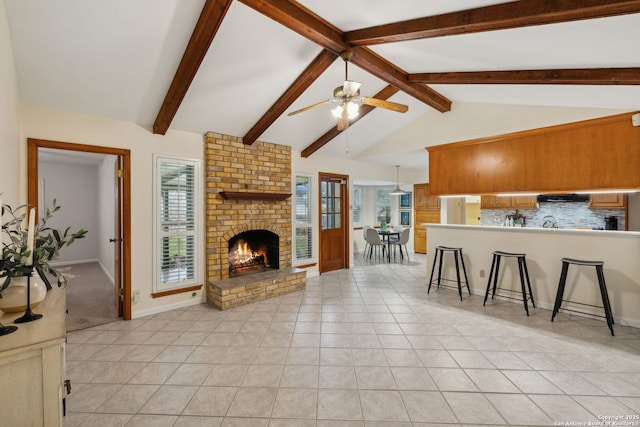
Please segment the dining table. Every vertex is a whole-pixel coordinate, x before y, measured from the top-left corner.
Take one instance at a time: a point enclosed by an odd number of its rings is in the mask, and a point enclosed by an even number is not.
[[[379,229],[378,232],[381,237],[382,235],[382,240],[386,243],[387,247],[387,259],[390,264],[391,261],[390,256],[390,252],[392,243],[391,238],[392,236],[396,236],[398,240],[401,232],[402,231],[395,231],[397,230],[386,228],[388,229]]]

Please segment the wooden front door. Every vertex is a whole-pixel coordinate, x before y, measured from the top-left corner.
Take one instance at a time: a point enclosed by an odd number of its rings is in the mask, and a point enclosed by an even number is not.
[[[348,267],[348,242],[349,238],[348,229],[348,201],[347,184],[348,176],[324,173],[320,173],[320,190],[319,194],[320,200],[320,259],[319,272],[322,273]]]

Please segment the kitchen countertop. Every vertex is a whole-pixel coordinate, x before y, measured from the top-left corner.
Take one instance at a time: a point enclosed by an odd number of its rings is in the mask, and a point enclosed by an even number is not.
[[[513,227],[487,226],[456,224],[442,224],[429,223],[425,224],[420,224],[427,227],[459,229],[471,228],[481,230],[497,232],[509,232],[532,233],[547,233],[584,235],[605,236],[628,237],[640,237],[640,232],[619,230],[601,230],[579,229],[553,228],[531,227]]]

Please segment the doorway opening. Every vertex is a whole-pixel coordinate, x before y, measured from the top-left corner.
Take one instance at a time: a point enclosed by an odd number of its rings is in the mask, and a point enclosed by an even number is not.
[[[62,253],[63,257],[58,263],[69,267],[70,284],[67,290],[68,300],[69,325],[73,329],[80,329],[120,318],[131,320],[130,211],[130,150],[36,139],[28,139],[28,204],[39,209],[45,209],[50,206],[54,197],[62,208],[58,220],[70,222],[72,227],[80,226],[88,230],[86,245],[81,253]],[[79,285],[73,289],[74,281]],[[83,286],[84,279],[88,285]],[[90,226],[84,225],[88,221]]]

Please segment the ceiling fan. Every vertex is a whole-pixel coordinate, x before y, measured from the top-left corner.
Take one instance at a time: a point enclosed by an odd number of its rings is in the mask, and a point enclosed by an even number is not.
[[[348,80],[348,64],[353,56],[352,52],[345,51],[340,55],[345,63],[345,80],[342,86],[336,87],[333,92],[333,98],[306,107],[292,112],[287,115],[290,116],[330,103],[340,103],[333,111],[334,116],[338,118],[337,129],[340,131],[347,129],[349,125],[349,120],[355,118],[358,114],[359,108],[361,104],[382,108],[403,113],[409,110],[407,105],[369,97],[364,97],[360,96],[360,82],[352,81]]]

